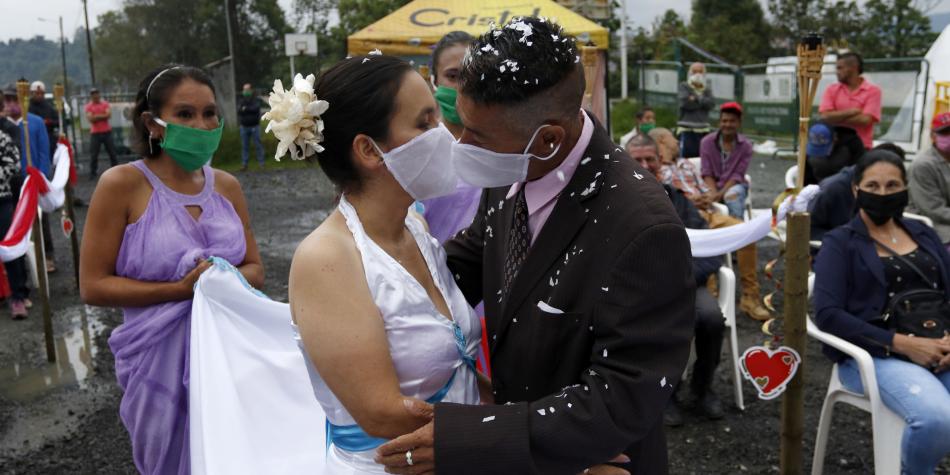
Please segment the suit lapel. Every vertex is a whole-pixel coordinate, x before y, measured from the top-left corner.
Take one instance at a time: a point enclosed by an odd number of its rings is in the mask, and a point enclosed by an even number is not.
[[[583,202],[597,195],[603,182],[608,165],[610,153],[615,147],[603,128],[595,123],[595,130],[589,145],[581,159],[591,157],[591,161],[578,166],[571,180],[559,196],[552,212],[546,221],[530,250],[526,259],[512,285],[511,292],[503,305],[496,338],[492,343],[492,351],[503,338],[512,319],[538,285],[550,285],[550,282],[543,281],[546,271],[560,259],[588,219]],[[511,212],[509,211],[504,225],[506,229],[503,235],[507,236],[511,226]],[[506,247],[504,245],[501,258],[503,263]],[[513,206],[505,206],[510,210]]]

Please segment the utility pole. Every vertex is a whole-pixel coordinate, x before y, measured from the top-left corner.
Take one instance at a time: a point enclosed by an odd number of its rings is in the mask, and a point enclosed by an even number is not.
[[[85,29],[87,44],[88,57],[90,69],[90,73],[92,84],[96,85],[95,69],[94,65],[93,52],[91,40],[91,34],[89,26],[89,21],[87,4],[87,0],[82,0],[85,19]]]
[[[627,4],[626,0],[621,0],[621,7],[622,11],[620,19],[620,45],[621,89],[621,95],[622,99],[626,99],[628,96],[628,69],[627,46],[627,27],[626,23],[627,15]]]
[[[228,49],[230,57],[230,65],[231,83],[232,93],[235,94],[237,93],[236,87],[237,81],[235,70],[235,57],[233,45],[233,40],[229,4],[229,0],[224,0],[226,20],[226,26],[228,41]]]
[[[59,22],[61,41],[61,54],[63,73],[63,77],[64,97],[68,97],[68,89],[67,68],[66,59],[65,40],[63,28],[63,20],[61,15],[59,18]],[[65,134],[65,124],[61,122],[61,127],[64,134]]]

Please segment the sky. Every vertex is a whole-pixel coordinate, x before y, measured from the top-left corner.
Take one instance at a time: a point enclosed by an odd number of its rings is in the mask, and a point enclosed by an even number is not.
[[[59,39],[58,17],[62,15],[66,37],[71,37],[76,28],[84,23],[81,0],[36,0],[32,1],[12,0],[0,0],[3,13],[0,17],[0,42],[15,38],[30,38],[38,34],[51,39]],[[691,0],[626,0],[628,15],[632,27],[642,26],[649,27],[653,20],[668,9],[673,9],[685,17],[689,15]],[[97,23],[97,16],[107,11],[120,8],[121,0],[88,0],[90,26],[94,28]],[[950,0],[942,0],[933,12],[950,12]],[[294,0],[278,0],[279,4],[289,13]],[[40,17],[50,21],[40,21]],[[765,1],[761,0],[765,9]]]

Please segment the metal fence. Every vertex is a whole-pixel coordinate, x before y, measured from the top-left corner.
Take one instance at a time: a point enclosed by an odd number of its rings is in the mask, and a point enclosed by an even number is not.
[[[795,147],[798,127],[797,63],[794,57],[773,58],[767,63],[731,67],[707,63],[707,83],[718,105],[733,100],[741,102],[744,108],[743,129],[748,135],[776,140],[791,147]],[[920,142],[925,111],[920,105],[926,94],[929,63],[922,58],[865,59],[865,77],[882,89],[882,119],[875,127],[874,136],[876,140],[894,142],[908,150],[917,150]],[[669,61],[644,61],[636,63],[639,102],[657,108],[678,109],[676,93],[679,83],[685,79],[688,64]],[[817,119],[817,111],[822,92],[836,80],[834,57],[828,57],[824,66],[818,94],[813,105],[813,119]],[[719,113],[714,109],[710,114],[710,122],[715,123]]]

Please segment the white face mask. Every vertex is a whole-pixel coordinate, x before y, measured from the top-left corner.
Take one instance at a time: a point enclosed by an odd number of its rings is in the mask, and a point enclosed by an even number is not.
[[[531,157],[540,160],[547,160],[558,154],[560,143],[552,151],[547,157],[537,157],[528,152],[539,132],[550,125],[545,124],[537,128],[525,148],[523,153],[499,153],[469,144],[453,143],[452,160],[459,178],[472,185],[484,188],[507,186],[526,180],[528,167]]]
[[[705,75],[701,73],[696,73],[689,76],[689,82],[694,85],[704,87],[706,84]]]
[[[458,181],[451,158],[454,136],[442,124],[415,137],[408,142],[385,153],[373,142],[377,150],[382,156],[385,165],[405,191],[416,200],[420,201],[451,194],[455,191]]]

